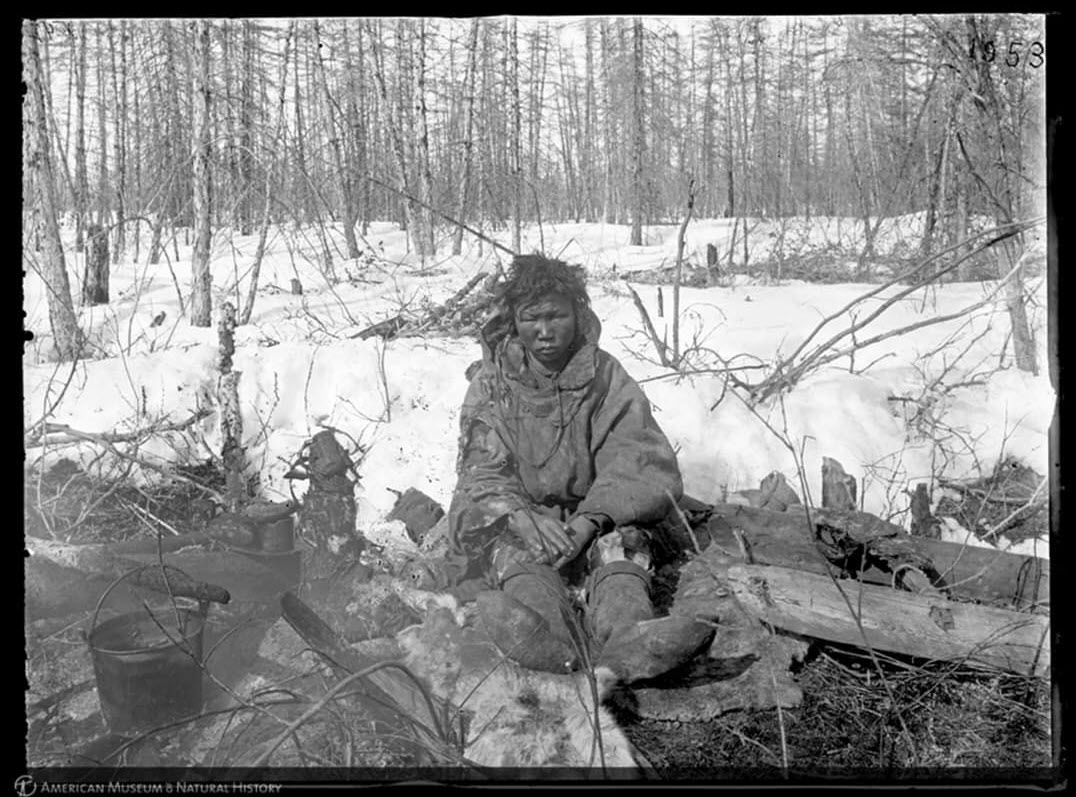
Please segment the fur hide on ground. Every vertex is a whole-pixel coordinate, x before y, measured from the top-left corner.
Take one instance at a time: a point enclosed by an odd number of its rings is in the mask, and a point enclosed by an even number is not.
[[[396,638],[405,653],[404,663],[439,695],[463,710],[469,717],[465,755],[475,763],[486,767],[555,768],[583,769],[622,775],[638,771],[630,742],[608,712],[599,706],[595,709],[595,689],[585,674],[558,675],[524,669],[504,658],[480,630],[460,625],[451,609],[431,606],[423,624],[402,631]]]

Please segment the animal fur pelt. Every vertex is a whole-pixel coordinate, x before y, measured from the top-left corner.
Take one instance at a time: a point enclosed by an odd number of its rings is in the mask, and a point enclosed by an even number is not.
[[[404,663],[439,695],[469,714],[469,733],[463,754],[475,763],[487,767],[582,769],[600,778],[603,767],[610,776],[636,775],[639,771],[630,742],[607,711],[595,702],[590,680],[583,674],[558,675],[524,669],[504,658],[479,630],[458,624],[456,614],[447,607],[431,607],[423,623],[398,633],[397,640],[404,652]]]

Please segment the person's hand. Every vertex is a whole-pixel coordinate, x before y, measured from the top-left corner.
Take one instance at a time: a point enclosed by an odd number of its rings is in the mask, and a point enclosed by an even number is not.
[[[571,561],[583,551],[599,531],[599,523],[585,516],[580,515],[575,517],[568,525],[567,530],[571,538],[572,548],[561,556],[553,565],[558,568]]]
[[[531,552],[537,556],[541,562],[549,563],[556,560],[572,550],[573,542],[563,524],[555,519],[537,512],[525,510],[518,510],[510,516],[509,526],[523,541]]]

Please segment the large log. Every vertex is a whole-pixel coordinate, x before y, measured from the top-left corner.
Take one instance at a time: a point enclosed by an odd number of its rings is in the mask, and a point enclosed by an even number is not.
[[[26,544],[30,554],[25,561],[26,614],[33,618],[57,616],[92,608],[111,582],[128,572],[143,568],[142,572],[127,577],[122,584],[152,589],[165,595],[168,591],[156,565],[162,557],[167,567],[173,595],[221,603],[255,603],[271,606],[275,612],[282,594],[296,585],[299,552],[260,555],[216,548],[204,549],[196,546],[209,540],[204,533],[160,539],[161,551],[157,552],[155,539],[111,544],[67,544],[28,537]],[[108,604],[125,605],[126,589],[117,589]]]
[[[853,575],[869,583],[893,586],[903,565],[909,565],[930,575],[933,582],[952,598],[979,602],[1016,610],[1042,609],[1049,604],[1049,560],[990,549],[912,536],[899,527],[863,512],[796,507],[780,512],[729,504],[716,504],[699,537],[749,562],[787,567],[822,574],[834,572]],[[747,556],[743,558],[737,532],[745,542]]]
[[[68,578],[76,577],[118,579],[125,576],[130,584],[177,597],[185,597],[200,601],[226,604],[232,599],[227,589],[191,576],[170,562],[166,562],[163,569],[154,561],[155,557],[146,557],[148,561],[139,561],[137,554],[120,555],[105,545],[93,544],[73,545],[27,537],[27,547],[29,554],[25,563],[27,598],[39,597],[40,589],[35,582],[36,576],[48,580],[55,576],[55,566],[68,571]]]
[[[157,538],[136,538],[126,541],[108,544],[108,550],[117,555],[125,555],[139,553],[148,554],[155,553],[159,550],[163,553],[169,553],[185,548],[206,545],[214,540],[207,532],[192,532],[186,534]]]
[[[728,580],[736,597],[747,612],[777,628],[812,637],[934,660],[961,661],[1028,675],[1045,676],[1050,672],[1050,619],[1042,615],[957,602],[846,580],[835,581],[826,576],[783,567],[741,564],[728,567]],[[850,607],[860,616],[858,625]]]

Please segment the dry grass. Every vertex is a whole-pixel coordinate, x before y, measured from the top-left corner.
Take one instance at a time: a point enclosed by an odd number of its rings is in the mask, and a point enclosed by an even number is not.
[[[933,774],[950,772],[955,779],[962,770],[1024,771],[1051,766],[1050,684],[1042,680],[936,664],[882,656],[885,675],[895,699],[892,703],[872,664],[862,651],[817,643],[797,676],[805,697],[799,708],[783,710],[791,777],[821,775],[856,777],[886,773],[898,778],[929,770]],[[775,711],[731,713],[706,723],[670,723],[647,720],[627,724],[628,736],[664,779],[733,778],[744,772],[783,778],[780,731]],[[906,739],[897,714],[901,715],[912,736]]]

